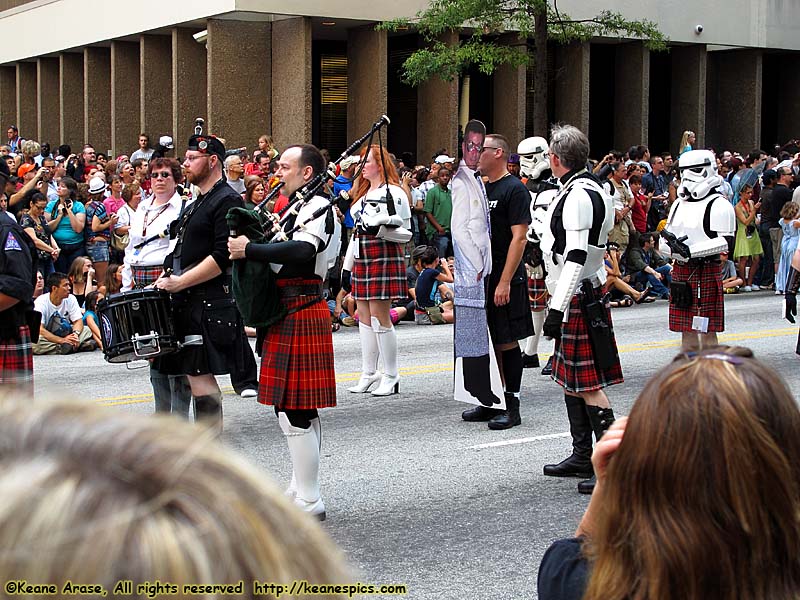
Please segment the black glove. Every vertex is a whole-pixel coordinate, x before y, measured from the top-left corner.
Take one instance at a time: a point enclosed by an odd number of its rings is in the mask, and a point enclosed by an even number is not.
[[[794,324],[796,321],[794,317],[797,316],[797,307],[796,294],[789,292],[784,293],[785,311],[785,317],[789,322]]]
[[[556,339],[561,339],[561,329],[564,313],[558,310],[550,309],[543,325],[542,331],[545,337]]]

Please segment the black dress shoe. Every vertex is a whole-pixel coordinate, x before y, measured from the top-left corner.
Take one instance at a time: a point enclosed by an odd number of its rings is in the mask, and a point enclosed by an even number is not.
[[[580,494],[591,495],[594,491],[596,480],[595,476],[590,477],[592,478],[579,482],[577,486],[578,491]]]
[[[544,368],[542,369],[541,374],[547,376],[552,375],[553,369],[553,356],[551,355],[546,364]]]
[[[535,368],[540,366],[539,357],[538,359],[538,354],[528,355],[523,351],[522,354],[523,364],[523,368]]]
[[[487,406],[479,405],[481,406],[475,406],[462,412],[462,420],[470,422],[483,422],[491,420],[491,419],[502,412],[498,410],[485,407]]]
[[[591,460],[573,454],[558,464],[544,465],[543,472],[544,476],[565,477],[575,477],[584,479],[593,477],[593,469]]]

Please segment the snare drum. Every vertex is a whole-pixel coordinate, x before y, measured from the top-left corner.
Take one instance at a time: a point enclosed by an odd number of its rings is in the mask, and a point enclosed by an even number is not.
[[[113,363],[124,363],[156,357],[175,352],[181,348],[175,332],[169,293],[162,290],[150,289],[139,289],[112,295],[100,302],[97,307],[102,335],[104,357],[107,361]]]

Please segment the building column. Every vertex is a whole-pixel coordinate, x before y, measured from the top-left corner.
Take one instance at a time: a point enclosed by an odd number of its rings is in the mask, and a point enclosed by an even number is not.
[[[276,20],[272,25],[272,122],[272,137],[278,149],[295,143],[312,143],[312,38],[311,19],[306,17]]]
[[[183,28],[172,28],[172,66],[173,100],[172,135],[174,139],[176,156],[183,156],[187,141],[194,131],[194,122],[197,117],[207,118],[208,105],[207,100],[207,65],[206,48],[204,44],[199,44],[193,39],[194,30]]]
[[[692,45],[690,46],[674,46],[669,49],[672,59],[671,77],[672,81],[670,103],[671,109],[670,124],[670,152],[677,152],[682,133],[686,130],[694,131],[696,135],[696,147],[704,147],[706,136],[707,59],[708,53],[705,45]]]
[[[458,140],[458,118],[459,112],[458,79],[448,82],[437,77],[433,77],[418,86],[417,99],[417,162],[421,164],[429,163],[434,152],[442,148],[456,156]],[[457,42],[458,33],[449,33],[443,35],[441,39],[444,43],[453,44]]]
[[[705,144],[721,149],[738,150],[744,154],[760,146],[761,138],[762,86],[763,72],[763,50],[733,50],[731,51],[716,51],[709,54],[709,61],[714,63],[713,68],[714,73],[708,95],[707,119],[714,118],[715,137],[707,140]]]
[[[252,149],[256,146],[259,135],[269,132],[271,124],[271,62],[271,33],[272,25],[268,23],[211,19],[207,22],[208,100],[208,126],[210,132],[225,139],[227,149],[247,146]],[[310,49],[308,65],[310,69]]]
[[[508,65],[503,65],[494,72],[493,99],[493,115],[494,131],[506,136],[509,140],[512,147],[512,152],[516,150],[516,146],[525,136],[526,98],[526,66],[524,65],[514,68]],[[500,43],[511,45],[520,43],[519,37],[515,34],[511,34],[501,37]]]
[[[38,58],[37,63],[37,92],[38,96],[37,105],[38,110],[37,123],[40,141],[50,143],[51,151],[56,149],[61,139],[59,112],[59,58]]]
[[[139,44],[134,42],[115,41],[111,45],[111,125],[112,141],[113,155],[130,154],[138,147],[138,136],[140,132],[140,67]]]
[[[782,93],[777,97],[778,123],[778,143],[784,143],[790,139],[795,138],[800,130],[800,80],[796,77],[791,76],[781,78]],[[798,53],[782,55],[779,64],[779,72],[783,74],[793,73],[796,68]]]
[[[555,59],[556,70],[555,79],[555,118],[557,122],[572,124],[588,135],[590,107],[589,97],[590,83],[590,43],[575,43],[555,47],[556,54]]]
[[[173,107],[172,52],[172,41],[171,36],[143,34],[140,38],[140,62],[139,66],[140,74],[140,102],[139,129],[150,136],[152,147],[156,144],[160,136],[169,134],[173,131],[172,126]]]
[[[641,41],[619,44],[616,49],[615,69],[614,120],[614,147],[623,149],[642,144],[648,145],[650,69],[650,52]]]
[[[62,53],[59,57],[59,106],[61,143],[70,145],[74,153],[79,154],[81,149],[79,146],[85,143],[85,118],[84,79],[84,53]]]
[[[17,97],[17,113],[16,124],[19,129],[20,134],[24,139],[39,140],[38,123],[37,64],[33,62],[21,62],[16,65],[16,73],[17,83],[16,87]]]
[[[388,44],[386,31],[375,31],[373,26],[348,28],[347,49],[347,90],[348,94],[347,113],[347,141],[354,141],[366,133],[379,117],[388,111]],[[390,140],[392,128],[388,126],[388,136]]]
[[[4,135],[8,127],[17,122],[16,66],[0,66],[0,126]]]
[[[93,145],[96,151],[105,153],[111,150],[112,135],[111,110],[111,53],[109,48],[99,47],[86,47],[84,51],[84,137],[85,142]]]

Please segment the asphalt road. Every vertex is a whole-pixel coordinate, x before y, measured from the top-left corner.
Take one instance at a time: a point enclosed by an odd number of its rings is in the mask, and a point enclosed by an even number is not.
[[[542,464],[559,461],[568,454],[569,442],[561,389],[536,369],[525,370],[522,393],[522,425],[504,432],[489,431],[484,424],[462,422],[459,414],[466,406],[452,400],[452,326],[419,327],[405,322],[398,327],[402,382],[399,395],[385,398],[351,394],[345,389],[359,378],[360,354],[357,328],[344,328],[334,335],[339,406],[322,412],[323,437],[322,488],[329,518],[323,526],[343,549],[364,583],[408,585],[410,599],[536,599],[536,576],[541,557],[552,540],[572,534],[588,501],[575,490],[576,480],[543,477]],[[154,410],[147,372],[105,363],[100,353],[35,358],[37,397],[71,397],[108,406],[113,410],[148,413]],[[679,335],[667,331],[667,303],[661,302],[613,310],[613,315],[626,383],[608,390],[617,416],[626,414],[648,378],[672,359],[679,345]],[[767,291],[726,297],[727,332],[721,338],[722,342],[747,346],[782,375],[793,389],[800,389],[800,372],[794,351],[798,328],[780,319],[780,298]],[[288,452],[272,410],[234,395],[227,377],[221,381],[226,392],[224,443],[239,451],[285,486],[291,474]],[[542,342],[544,356],[552,349],[551,343]]]

